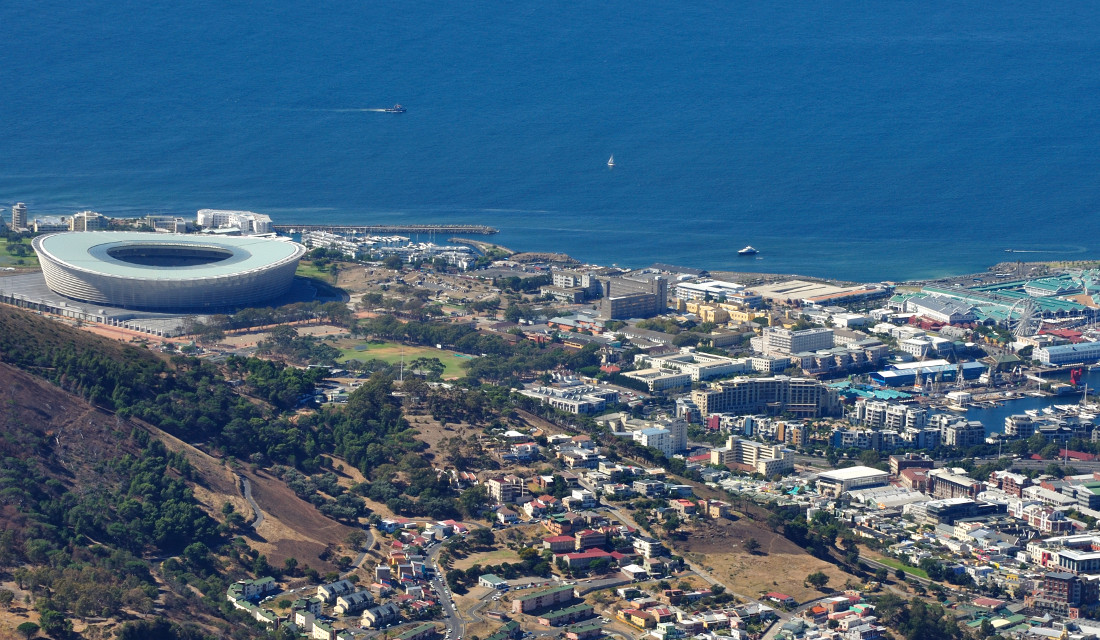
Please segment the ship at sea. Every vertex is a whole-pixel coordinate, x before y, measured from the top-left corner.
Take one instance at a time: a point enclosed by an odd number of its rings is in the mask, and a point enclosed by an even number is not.
[[[754,255],[758,253],[758,251],[750,245],[738,251],[738,254],[742,256],[749,256]]]
[[[404,113],[408,110],[400,104],[395,104],[392,108],[388,108],[384,110],[387,113]]]

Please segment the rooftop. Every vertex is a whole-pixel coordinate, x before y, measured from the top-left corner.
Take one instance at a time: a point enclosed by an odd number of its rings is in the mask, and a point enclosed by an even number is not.
[[[865,466],[855,466],[817,474],[819,478],[823,478],[832,480],[841,481],[880,476],[886,477],[889,474],[885,471]]]

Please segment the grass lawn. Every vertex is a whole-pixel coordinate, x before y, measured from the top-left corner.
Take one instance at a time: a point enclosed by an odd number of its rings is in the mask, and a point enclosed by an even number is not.
[[[429,347],[413,346],[402,346],[396,343],[384,342],[362,342],[350,347],[341,348],[342,355],[337,360],[341,362],[351,359],[363,360],[378,359],[391,364],[400,362],[403,350],[405,363],[408,363],[418,358],[437,358],[444,364],[445,369],[442,375],[443,379],[453,379],[462,377],[466,372],[459,365],[471,357],[465,355]]]
[[[889,566],[895,569],[900,569],[907,573],[926,580],[928,577],[927,573],[923,570],[919,568],[909,566],[896,559],[885,557],[880,557],[875,559],[879,563]]]
[[[504,562],[513,563],[521,561],[518,555],[514,550],[505,548],[488,552],[471,554],[465,558],[454,560],[454,568],[459,569],[467,569],[476,564],[484,566],[489,565],[498,565]]]
[[[295,275],[303,277],[317,279],[330,284],[334,282],[332,274],[326,270],[324,271],[318,268],[311,262],[303,260],[299,262]]]
[[[4,245],[13,245],[20,244],[24,246],[28,254],[21,257],[13,254],[6,250],[0,250],[0,267],[35,268],[39,266],[37,255],[31,247],[31,240],[28,238],[23,238],[18,242],[8,242]]]

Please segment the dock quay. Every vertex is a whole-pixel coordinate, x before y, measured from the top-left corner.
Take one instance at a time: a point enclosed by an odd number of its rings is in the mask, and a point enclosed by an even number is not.
[[[482,225],[441,224],[405,225],[332,225],[298,224],[286,224],[272,225],[277,232],[288,233],[322,231],[338,234],[349,234],[362,235],[377,234],[382,235],[408,233],[412,234],[431,233],[450,233],[457,234],[490,235],[500,233],[498,228]]]

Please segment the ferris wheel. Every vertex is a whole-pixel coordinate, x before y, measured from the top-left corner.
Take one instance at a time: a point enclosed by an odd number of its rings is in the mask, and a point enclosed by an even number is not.
[[[1033,298],[1027,297],[1019,300],[1010,307],[1006,315],[1005,322],[1016,338],[1028,337],[1034,334],[1041,328],[1042,318],[1036,316],[1036,306]]]

